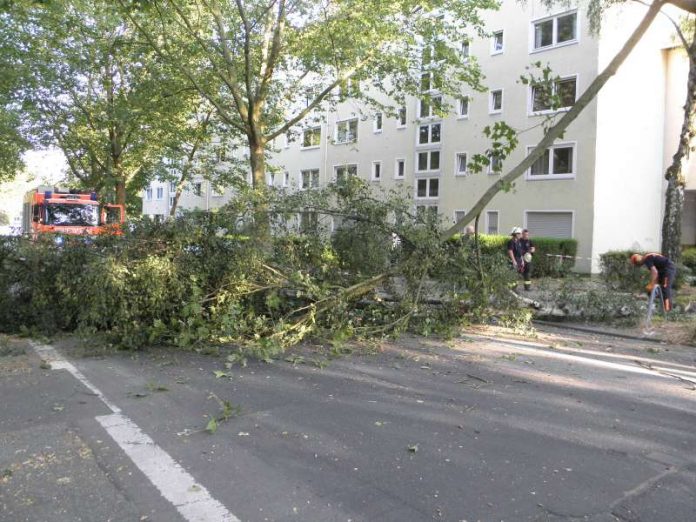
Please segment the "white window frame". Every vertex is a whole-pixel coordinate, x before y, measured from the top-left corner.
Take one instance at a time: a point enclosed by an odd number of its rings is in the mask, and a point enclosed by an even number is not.
[[[490,214],[496,214],[497,218],[497,222],[496,227],[497,230],[495,234],[498,235],[500,234],[500,212],[497,210],[487,210],[486,213],[486,234],[491,234],[490,229]]]
[[[457,217],[457,213],[464,213],[462,214],[466,215],[466,210],[462,209],[455,209],[453,212],[453,217],[454,223],[455,225],[458,221]]]
[[[194,182],[192,185],[192,193],[197,197],[203,197],[203,183],[199,181],[198,182]]]
[[[338,145],[343,144],[355,143],[358,141],[358,137],[359,119],[356,117],[346,119],[337,121],[336,122],[334,132],[334,144]],[[350,128],[350,122],[355,121],[355,134],[352,139],[348,139],[341,141],[338,140],[339,134],[339,130],[340,126],[345,124],[347,126],[346,131],[346,136],[347,138],[351,135],[349,134]]]
[[[439,216],[439,207],[437,204],[433,204],[421,203],[423,204],[418,204],[414,205],[415,211],[417,213],[419,212],[419,208],[423,208],[425,212],[431,212],[430,208],[431,209],[435,208],[435,214]],[[422,201],[424,200],[419,200]]]
[[[468,152],[463,151],[455,152],[454,161],[454,173],[455,177],[464,177],[470,174],[468,167],[468,161],[469,157]],[[463,172],[459,170],[459,159],[461,155],[464,155],[466,159],[466,163],[467,167]]]
[[[438,149],[432,149],[420,150],[416,152],[415,159],[415,169],[414,169],[417,174],[424,174],[439,173],[442,168],[442,153],[441,149],[437,148]],[[419,170],[419,154],[428,154],[427,169],[425,170]],[[437,152],[439,155],[439,164],[438,168],[434,169],[432,167],[432,153]]]
[[[504,30],[500,29],[492,32],[491,37],[491,45],[490,54],[495,55],[502,54],[504,51],[505,39]],[[498,49],[496,43],[498,34],[501,36],[500,41],[501,43],[499,48]]]
[[[355,168],[355,174],[354,174],[357,178],[359,172],[359,168],[358,163],[341,163],[343,164],[339,164],[333,165],[333,178],[334,182],[338,183],[339,182],[338,177],[338,169],[351,167],[354,166]]]
[[[266,179],[268,187],[272,187],[274,186],[275,178],[275,172],[267,172],[267,179]]]
[[[461,41],[460,50],[461,58],[463,63],[467,63],[470,61],[471,53],[471,40],[467,38]]]
[[[541,52],[560,47],[578,44],[580,39],[580,17],[576,8],[551,15],[532,20],[530,24],[529,51],[530,54]],[[558,43],[558,19],[575,13],[575,38],[567,41]],[[546,46],[535,47],[535,30],[537,25],[548,21],[553,20],[552,43]]]
[[[555,109],[544,109],[537,111],[534,110],[534,86],[530,85],[528,89],[528,115],[531,116],[550,114],[560,112],[566,112],[572,108],[572,106],[559,107]],[[563,76],[558,78],[557,82],[554,82],[553,89],[555,95],[557,88],[557,83],[566,80],[575,79],[575,97],[574,104],[578,98],[578,92],[579,74],[570,74],[572,75]]]
[[[373,133],[377,134],[383,132],[384,117],[383,113],[379,112],[377,114],[376,112],[373,122]]]
[[[394,169],[394,179],[397,180],[401,180],[405,179],[406,169],[406,159],[402,157],[397,157],[399,158],[395,158]],[[399,164],[402,163],[403,165],[403,173],[400,177],[399,175]]]
[[[439,199],[441,190],[441,178],[438,176],[433,176],[427,177],[419,177],[414,179],[414,200],[432,200]],[[426,196],[418,196],[418,184],[423,181],[427,182],[426,183]],[[438,185],[437,192],[436,196],[430,196],[431,186],[431,181],[436,180]]]
[[[570,239],[575,239],[576,221],[576,211],[571,209],[546,209],[542,210],[530,209],[524,209],[524,223],[523,227],[528,229],[528,213],[535,213],[539,214],[546,213],[562,213],[571,214],[571,234]]]
[[[169,192],[176,192],[177,182],[170,182],[169,185]]]
[[[464,95],[466,96],[461,96],[457,98],[457,119],[460,120],[468,119],[470,111],[470,106],[472,99],[470,95]],[[464,102],[466,102],[466,111],[465,113],[462,111]]]
[[[302,141],[300,149],[303,150],[311,150],[320,148],[321,144],[321,126],[314,126],[303,129],[302,137]],[[314,134],[318,129],[318,143],[311,145],[305,146],[305,136],[309,133]],[[311,137],[310,140],[311,143]]]
[[[436,118],[440,116],[434,112],[435,104],[435,100],[439,100],[440,108],[443,104],[442,96],[438,94],[439,95],[431,96],[428,102],[428,109],[427,114],[423,114],[423,105],[424,99],[419,97],[418,102],[418,114],[419,119],[423,119]]]
[[[164,196],[164,187],[156,187],[156,191],[155,192],[156,196],[155,197],[157,201],[159,201],[163,200]]]
[[[299,173],[299,188],[302,190],[307,190],[319,187],[320,183],[320,169],[316,168],[311,168],[307,169],[301,169]],[[308,182],[307,186],[304,185],[304,173],[309,173]],[[316,184],[313,184],[314,176],[311,175],[316,172]]]
[[[371,181],[381,181],[382,179],[383,174],[382,161],[373,161],[371,167]],[[379,175],[376,174],[378,169],[379,171]]]
[[[402,107],[400,107],[397,113],[397,129],[406,129],[408,121],[407,115],[408,113],[406,105]]]
[[[503,159],[499,158],[495,158],[491,155],[489,155],[489,163],[487,167],[487,174],[490,175],[501,175],[503,172],[502,167],[500,171],[495,171],[494,168],[494,160],[496,159],[501,162],[501,168],[502,166]]]
[[[577,141],[571,141],[569,142],[565,142],[557,143],[547,149],[549,151],[549,171],[551,170],[552,154],[552,149],[572,147],[572,158],[573,168],[571,173],[557,174],[550,173],[543,175],[531,175],[531,165],[525,173],[525,179],[529,181],[563,180],[575,179],[577,176]],[[531,151],[535,146],[527,146],[527,152]]]
[[[152,201],[153,191],[152,187],[150,187],[145,189],[145,197],[146,201]]]
[[[175,195],[170,195],[169,198],[169,207],[171,210],[171,208],[174,204]]]
[[[494,114],[500,114],[503,112],[504,104],[504,88],[498,89],[493,89],[489,91],[489,114],[493,115]],[[494,93],[498,93],[496,92],[500,92],[500,108],[495,110],[494,106]]]
[[[439,146],[442,142],[442,128],[443,130],[442,122],[438,121],[439,122],[420,123],[418,126],[418,131],[416,134],[416,146],[418,147]],[[422,127],[428,127],[428,141],[424,143],[420,143],[420,132]],[[439,141],[432,141],[433,131],[433,126],[439,126],[440,132],[440,137]]]
[[[283,182],[282,186],[284,187],[288,187],[290,183],[290,173],[287,171],[285,171],[283,177]]]

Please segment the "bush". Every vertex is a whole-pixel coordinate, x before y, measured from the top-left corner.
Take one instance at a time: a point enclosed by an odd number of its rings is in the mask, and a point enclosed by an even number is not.
[[[630,257],[634,252],[626,250],[620,251],[609,251],[600,255],[600,269],[602,279],[614,289],[618,290],[635,292],[640,290],[647,282],[647,272],[639,267],[634,267],[630,262]]]
[[[682,257],[681,261],[684,265],[690,269],[692,273],[696,272],[696,247],[686,247],[682,252]]]

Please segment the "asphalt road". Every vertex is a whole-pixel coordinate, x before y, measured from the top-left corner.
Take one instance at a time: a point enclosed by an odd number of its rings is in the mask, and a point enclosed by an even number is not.
[[[48,368],[40,360],[52,358],[50,350],[37,353],[22,340],[5,346],[0,355],[0,521],[157,521],[196,520],[289,521],[536,521],[557,520],[696,521],[696,385],[696,349],[550,330],[536,340],[526,341],[470,335],[448,342],[408,338],[369,354],[354,354],[321,363],[322,357],[309,347],[294,354],[286,361],[225,369],[224,358],[165,350],[83,357],[64,342],[55,344],[68,363],[55,359]],[[213,433],[205,430],[212,417],[225,417]]]

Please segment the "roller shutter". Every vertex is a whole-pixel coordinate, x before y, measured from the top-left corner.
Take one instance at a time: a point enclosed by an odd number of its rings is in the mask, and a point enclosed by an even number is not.
[[[573,216],[572,212],[527,212],[527,224],[526,228],[528,228],[532,237],[546,237],[563,239],[566,238],[572,238],[573,226]]]

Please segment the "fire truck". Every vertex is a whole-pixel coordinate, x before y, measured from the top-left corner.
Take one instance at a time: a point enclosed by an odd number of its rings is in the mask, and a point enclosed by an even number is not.
[[[47,187],[43,186],[28,192],[24,196],[22,227],[23,233],[28,234],[35,238],[42,234],[48,233],[82,235],[94,235],[106,233],[120,234],[125,217],[124,205],[102,204],[98,201],[96,192],[81,192],[73,190],[62,190],[57,187]]]

